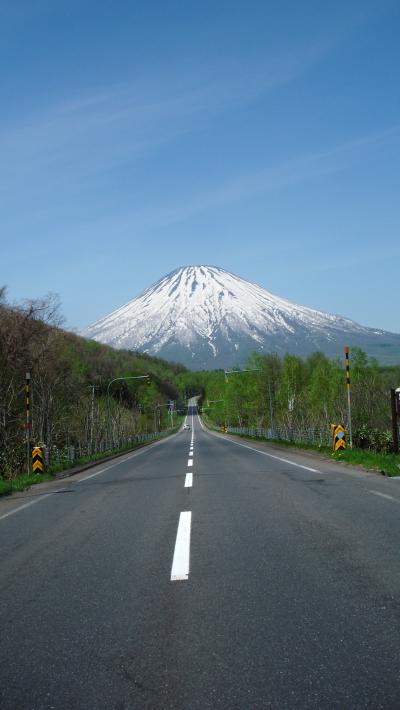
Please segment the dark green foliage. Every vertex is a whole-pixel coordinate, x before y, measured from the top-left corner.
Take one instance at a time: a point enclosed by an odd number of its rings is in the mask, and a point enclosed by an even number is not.
[[[355,430],[353,437],[353,442],[355,446],[361,449],[366,449],[383,453],[393,453],[393,436],[391,431],[384,431],[374,428],[370,428],[365,424]]]

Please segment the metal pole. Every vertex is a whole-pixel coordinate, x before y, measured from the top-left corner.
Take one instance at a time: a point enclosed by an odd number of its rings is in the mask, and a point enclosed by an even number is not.
[[[29,477],[31,470],[31,464],[30,441],[30,429],[31,425],[30,414],[30,378],[31,380],[30,372],[26,372],[26,382],[25,386],[26,398],[26,434],[27,456],[27,473]]]
[[[90,433],[90,454],[92,457],[93,453],[93,438],[94,416],[94,392],[95,386],[93,385],[90,387],[92,388],[91,401],[91,412]]]
[[[110,449],[110,410],[109,393],[109,389],[112,382],[111,380],[108,384],[107,389],[107,398],[106,396],[107,402],[107,448]]]
[[[270,418],[270,422],[271,432],[273,432],[273,409],[272,405],[271,388],[271,384],[270,379],[268,383],[269,391],[269,400]]]
[[[352,437],[352,428],[351,405],[350,380],[350,366],[349,355],[350,349],[348,345],[344,347],[346,370],[346,378],[347,396],[348,414],[348,418],[349,440],[351,450],[353,446]]]
[[[400,405],[397,397],[397,393],[395,389],[391,389],[391,405],[392,417],[393,439],[393,450],[395,454],[399,454],[399,443],[398,420],[398,410]],[[400,394],[399,397],[400,400]]]

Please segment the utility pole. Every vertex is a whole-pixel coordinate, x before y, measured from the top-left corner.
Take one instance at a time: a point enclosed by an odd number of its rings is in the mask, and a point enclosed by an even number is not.
[[[26,404],[26,437],[27,459],[27,472],[28,476],[30,475],[31,467],[30,439],[31,420],[30,413],[30,383],[31,377],[30,372],[26,372],[26,382],[25,386]]]
[[[100,386],[90,385],[89,384],[89,388],[91,388],[91,405],[90,426],[90,454],[92,457],[93,453],[93,440],[94,418],[94,390],[98,388]]]
[[[268,383],[269,395],[269,399],[270,419],[270,425],[271,431],[273,434],[273,407],[272,402],[271,387],[271,383],[269,379]]]
[[[350,381],[350,367],[349,354],[350,350],[349,346],[345,346],[344,349],[345,356],[346,378],[347,395],[348,415],[349,442],[350,448],[352,450],[352,427],[351,404]]]

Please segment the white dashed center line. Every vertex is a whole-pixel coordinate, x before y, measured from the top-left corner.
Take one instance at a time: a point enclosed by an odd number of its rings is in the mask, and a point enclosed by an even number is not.
[[[188,459],[188,467],[192,467],[193,465],[193,459]]]
[[[193,474],[189,472],[189,473],[186,474],[184,487],[192,487],[193,483]]]
[[[189,575],[190,553],[191,518],[192,513],[190,511],[180,512],[180,515],[176,540],[171,572],[171,581],[187,580]]]

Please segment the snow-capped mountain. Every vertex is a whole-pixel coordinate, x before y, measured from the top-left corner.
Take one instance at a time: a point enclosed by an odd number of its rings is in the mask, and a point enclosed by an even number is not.
[[[288,352],[304,355],[320,350],[331,356],[341,355],[344,344],[359,346],[383,362],[400,362],[400,335],[362,326],[348,319],[295,304],[272,294],[259,286],[214,266],[188,266],[179,268],[164,277],[131,301],[84,330],[84,336],[115,347],[140,351],[179,362],[193,369],[207,369],[225,367],[243,363],[251,352]]]

